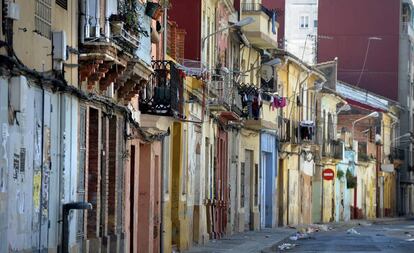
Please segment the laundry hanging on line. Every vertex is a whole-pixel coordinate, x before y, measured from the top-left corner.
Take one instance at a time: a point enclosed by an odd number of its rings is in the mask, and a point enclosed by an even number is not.
[[[272,96],[271,105],[273,111],[276,108],[282,108],[286,106],[287,105],[287,101],[286,97],[284,97],[274,96],[273,98]]]

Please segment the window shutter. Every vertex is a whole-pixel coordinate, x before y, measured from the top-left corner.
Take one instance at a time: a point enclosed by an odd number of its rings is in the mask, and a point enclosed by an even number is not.
[[[66,10],[67,10],[67,4],[68,0],[56,0],[57,5],[58,5]]]

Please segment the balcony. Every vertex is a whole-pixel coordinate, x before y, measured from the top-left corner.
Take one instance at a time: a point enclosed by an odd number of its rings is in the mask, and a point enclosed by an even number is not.
[[[243,28],[243,32],[246,36],[251,44],[259,48],[264,49],[272,49],[277,48],[278,44],[277,39],[277,31],[279,24],[276,22],[274,13],[259,3],[241,3],[242,11],[241,18],[251,17],[254,18],[255,22]]]
[[[233,103],[233,85],[231,80],[227,78],[219,78],[216,80],[211,81],[210,85],[209,86],[209,95],[210,99],[209,102],[210,110],[215,111],[226,111],[230,109],[230,107]]]
[[[329,141],[324,141],[322,152],[322,156],[327,158],[331,158],[337,160],[341,160],[343,159],[344,151],[344,142],[337,140],[333,140]]]
[[[242,117],[248,120],[259,120],[261,116],[261,107],[259,99],[259,91],[258,87],[252,84],[238,84],[237,88],[238,90],[238,95],[240,96],[242,109]]]
[[[80,66],[79,69],[80,80],[85,83],[82,88],[92,92],[96,92],[110,96],[126,103],[130,101],[131,99],[141,87],[142,83],[147,82],[151,72],[151,51],[150,30],[151,18],[145,15],[145,6],[137,1],[125,2],[127,1],[105,0],[86,0],[81,3],[80,31],[81,43],[79,47],[80,54],[79,59]],[[113,92],[107,92],[108,88],[113,84]],[[105,13],[113,13],[109,16],[102,15]]]
[[[183,84],[184,80],[184,75],[182,71],[177,68],[174,62],[170,61],[153,61],[152,65],[154,72],[151,76],[149,81],[139,93],[139,108],[142,114],[149,114],[163,116],[179,117],[183,119],[183,92],[184,88]]]
[[[281,142],[289,142],[289,143],[298,145],[301,144],[310,144],[314,142],[315,137],[309,139],[302,135],[301,134],[301,130],[300,122],[295,120],[290,120],[286,118],[278,117],[278,121],[279,137]]]

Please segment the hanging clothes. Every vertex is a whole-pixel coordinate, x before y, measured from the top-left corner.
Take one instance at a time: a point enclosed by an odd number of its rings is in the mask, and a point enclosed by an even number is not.
[[[300,123],[300,128],[299,132],[301,140],[305,140],[309,141],[313,139],[314,133],[315,123],[312,121],[303,121],[301,122]]]
[[[280,97],[276,96],[278,97],[274,97],[274,107],[277,108],[282,108],[286,106],[286,97]]]

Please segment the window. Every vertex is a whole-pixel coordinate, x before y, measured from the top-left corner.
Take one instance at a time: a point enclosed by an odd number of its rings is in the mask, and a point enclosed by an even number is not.
[[[317,28],[318,26],[318,20],[314,20],[314,27]]]
[[[67,9],[67,4],[68,0],[56,0],[56,4],[65,9],[66,11]]]
[[[50,39],[51,33],[51,0],[36,0],[35,13],[35,29],[37,33],[49,39]]]
[[[300,16],[300,19],[299,24],[300,28],[308,28],[309,26],[309,16]]]

